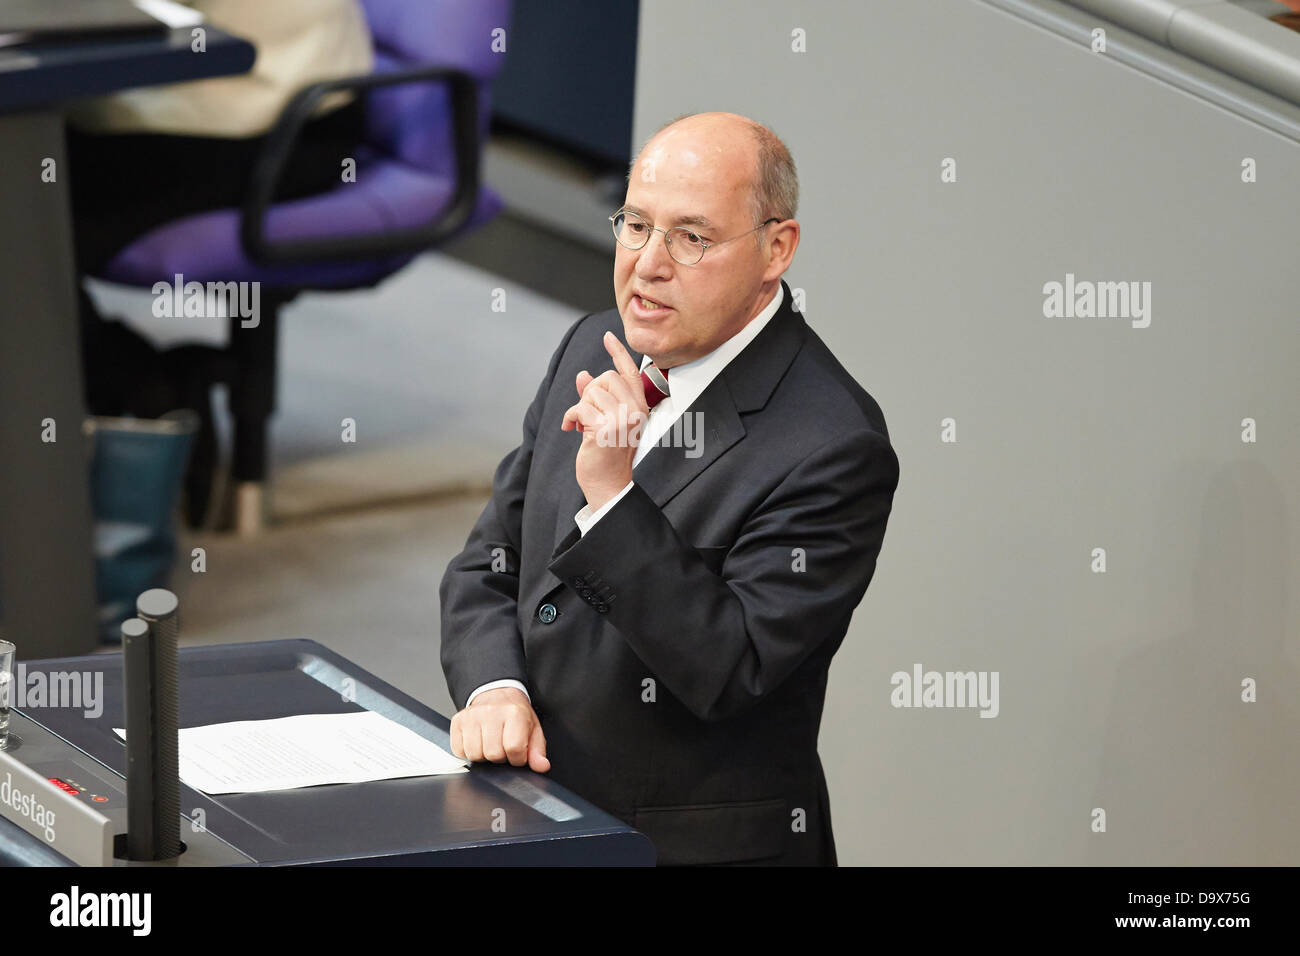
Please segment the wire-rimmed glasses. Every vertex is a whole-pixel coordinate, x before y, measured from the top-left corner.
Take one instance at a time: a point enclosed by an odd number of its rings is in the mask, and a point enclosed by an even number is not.
[[[781,222],[779,218],[773,217],[745,232],[727,239],[714,242],[707,241],[699,235],[683,226],[678,226],[667,229],[656,227],[637,214],[624,210],[620,210],[609,217],[616,240],[625,247],[633,250],[643,248],[654,231],[665,233],[665,243],[671,257],[681,265],[693,265],[698,263],[707,249],[745,236],[773,222]]]

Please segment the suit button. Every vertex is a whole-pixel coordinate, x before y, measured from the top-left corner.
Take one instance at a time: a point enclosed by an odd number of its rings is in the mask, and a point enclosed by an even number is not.
[[[549,624],[555,621],[558,612],[554,605],[549,603],[545,603],[538,609],[538,617],[541,622],[545,624]]]

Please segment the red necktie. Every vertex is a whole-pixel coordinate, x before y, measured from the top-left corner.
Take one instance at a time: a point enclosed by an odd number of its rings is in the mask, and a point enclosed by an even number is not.
[[[646,366],[647,370],[640,372],[648,408],[652,409],[667,396],[667,392],[658,385],[647,372],[650,368],[663,377],[663,385],[667,387],[667,371],[662,371],[653,365]]]

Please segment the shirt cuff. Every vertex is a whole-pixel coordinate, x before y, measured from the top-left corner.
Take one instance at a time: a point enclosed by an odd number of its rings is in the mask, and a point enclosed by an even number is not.
[[[633,481],[630,482],[616,495],[604,504],[594,513],[590,512],[589,506],[584,506],[575,516],[575,521],[584,536],[618,501],[622,499],[633,486]]]
[[[470,707],[476,696],[485,691],[505,687],[513,687],[518,689],[523,692],[531,706],[531,697],[523,683],[517,680],[511,679],[500,679],[483,684],[470,693],[467,699],[465,707]]]

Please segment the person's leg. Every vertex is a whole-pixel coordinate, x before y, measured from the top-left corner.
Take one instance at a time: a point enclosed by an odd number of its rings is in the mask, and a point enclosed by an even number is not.
[[[240,207],[249,189],[254,165],[265,143],[265,135],[240,139],[156,134],[92,135],[69,129],[68,142],[74,237],[79,275],[96,275],[129,242],[165,223],[215,209]],[[277,202],[328,192],[340,183],[343,159],[354,155],[364,133],[364,104],[360,98],[304,125],[275,191]]]
[[[69,131],[69,155],[74,235],[79,274],[97,275],[118,251],[130,242],[164,223],[208,210],[238,205],[242,198],[243,170],[251,163],[261,139],[235,139],[148,134],[94,135]]]
[[[342,182],[343,160],[356,157],[358,146],[364,141],[365,101],[358,99],[304,125],[275,192],[275,201],[285,201],[329,192]]]

